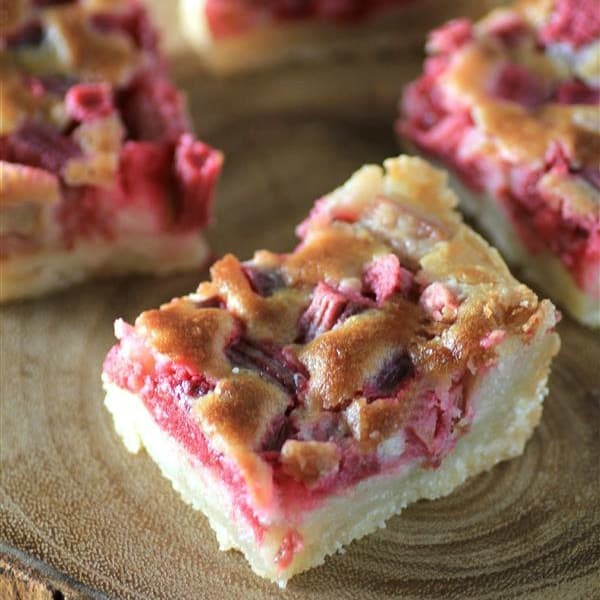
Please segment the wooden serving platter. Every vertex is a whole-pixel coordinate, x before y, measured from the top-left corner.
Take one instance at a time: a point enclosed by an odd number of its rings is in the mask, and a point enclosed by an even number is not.
[[[345,553],[330,557],[325,565],[294,578],[285,592],[253,575],[238,552],[221,553],[205,518],[182,502],[145,453],[134,457],[126,452],[103,405],[99,378],[102,361],[113,341],[112,322],[118,316],[131,320],[141,311],[193,289],[206,271],[162,279],[140,278],[96,282],[37,301],[11,304],[0,311],[0,598],[280,598],[304,598],[600,599],[600,336],[565,318],[558,327],[564,345],[554,365],[542,422],[522,456],[473,479],[444,500],[418,503],[388,522],[388,527],[350,545]],[[420,50],[282,68],[220,80],[202,77],[176,37],[169,40],[176,79],[189,91],[192,111],[200,136],[226,151],[227,158],[216,209],[217,222],[208,233],[217,256],[229,251],[248,258],[256,247],[285,252],[294,246],[293,228],[318,196],[334,188],[363,162],[378,162],[398,151],[391,128],[397,98],[404,83],[417,73],[422,59]],[[172,5],[156,1],[164,23],[172,19]]]

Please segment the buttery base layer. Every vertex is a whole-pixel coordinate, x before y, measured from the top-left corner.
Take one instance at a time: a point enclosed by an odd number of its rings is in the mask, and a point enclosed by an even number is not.
[[[36,297],[51,291],[55,291],[96,276],[121,275],[136,273],[162,274],[204,266],[209,256],[209,248],[202,236],[196,233],[190,234],[159,234],[119,238],[113,241],[88,241],[77,244],[72,250],[61,249],[43,250],[36,253],[13,257],[0,261],[0,301],[9,301],[19,298]]]
[[[600,327],[600,299],[584,293],[561,261],[548,251],[532,255],[522,242],[507,217],[500,211],[496,200],[488,194],[476,194],[469,190],[455,175],[450,175],[451,185],[456,191],[460,199],[461,207],[467,215],[475,220],[492,245],[496,246],[508,263],[519,267],[523,274],[523,280],[528,281],[563,308],[574,318],[587,326]]]
[[[511,337],[499,347],[500,359],[473,387],[472,396],[476,413],[471,429],[458,442],[456,447],[437,469],[421,469],[418,465],[407,466],[398,473],[373,476],[341,494],[333,496],[315,509],[304,514],[299,524],[294,524],[302,536],[305,545],[285,570],[278,572],[274,559],[289,525],[278,514],[263,525],[268,528],[262,545],[255,542],[251,529],[238,520],[230,493],[221,482],[157,425],[138,397],[105,380],[106,406],[113,416],[116,429],[129,451],[136,452],[143,446],[185,501],[205,514],[217,536],[221,550],[236,548],[243,552],[254,571],[284,587],[292,576],[324,562],[326,556],[337,551],[350,542],[385,526],[385,521],[411,503],[421,499],[434,499],[448,494],[468,478],[491,468],[498,462],[521,454],[525,444],[540,419],[551,358],[559,345],[558,336],[546,334],[553,317],[548,313],[543,316],[537,335],[526,345]]]
[[[182,29],[188,40],[200,53],[202,60],[209,69],[217,73],[225,74],[291,59],[314,59],[333,54],[359,54],[372,53],[378,49],[401,48],[416,45],[420,48],[427,33],[432,27],[460,14],[479,17],[494,3],[487,0],[415,0],[397,8],[384,11],[356,24],[338,24],[321,21],[278,22],[272,25],[262,26],[249,32],[220,39],[212,38],[205,18],[206,0],[180,0],[180,19]]]

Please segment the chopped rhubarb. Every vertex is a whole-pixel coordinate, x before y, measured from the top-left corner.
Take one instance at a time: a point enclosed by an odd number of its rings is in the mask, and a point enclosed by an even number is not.
[[[380,398],[394,395],[399,391],[399,387],[404,384],[406,379],[413,375],[414,369],[412,361],[409,354],[405,352],[400,353],[388,360],[372,380],[366,382],[363,392],[366,398]]]
[[[367,287],[375,296],[377,303],[380,304],[388,300],[396,293],[408,295],[413,285],[414,278],[411,272],[400,265],[400,262],[397,256],[393,254],[387,254],[376,259],[366,267],[363,277],[364,283]]]
[[[499,40],[505,47],[515,47],[526,38],[528,31],[528,26],[525,20],[517,13],[507,12],[496,18],[491,22],[487,24],[486,33]]]
[[[243,269],[251,284],[253,291],[264,297],[270,297],[278,289],[282,288],[285,284],[281,272],[271,269],[258,269],[248,265],[243,265]]]
[[[254,369],[260,374],[274,380],[290,393],[295,394],[302,388],[306,379],[305,369],[280,349],[265,344],[259,345],[242,338],[226,349],[226,354],[233,366]]]
[[[540,36],[545,43],[564,42],[578,48],[600,37],[600,11],[596,0],[556,0],[556,7],[548,23],[541,29]]]
[[[308,341],[333,328],[337,324],[343,323],[347,318],[364,310],[372,304],[368,299],[357,294],[350,294],[337,291],[328,284],[320,282],[314,290],[311,303],[300,319],[299,327],[300,333],[298,338]]]
[[[68,136],[47,125],[39,123],[30,123],[22,126],[11,134],[0,139],[0,153],[2,160],[44,169],[52,173],[61,173],[68,160],[79,155],[81,151],[77,143]]]
[[[459,18],[449,22],[431,33],[428,39],[428,45],[435,53],[450,54],[460,48],[472,39],[473,35],[473,29],[471,21],[466,18]]]
[[[309,340],[314,338],[318,335],[333,328],[346,307],[347,301],[345,296],[337,292],[328,285],[324,283],[320,283],[314,291],[313,298],[309,307],[301,319],[300,328],[303,338]]]
[[[458,314],[458,309],[460,304],[454,293],[446,285],[435,282],[425,288],[421,295],[419,302],[426,312],[431,315],[434,320],[446,322],[453,322]]]
[[[513,63],[507,63],[500,66],[492,80],[489,93],[494,96],[502,100],[506,100],[520,104],[528,108],[533,108],[543,103],[548,97],[548,92],[546,88],[534,73],[519,64]]]
[[[141,141],[174,142],[189,129],[189,120],[186,112],[183,94],[163,75],[150,72],[144,72],[136,78],[123,90],[119,94],[118,102],[121,114],[128,131],[130,139]]]
[[[121,151],[120,162],[118,174],[119,180],[119,186],[123,192],[123,201],[129,203],[134,199],[139,205],[144,207],[144,220],[151,222],[154,230],[158,231],[167,227],[174,217],[171,202],[172,186],[172,174],[171,169],[173,157],[173,148],[168,144],[160,144],[148,142],[136,142],[130,141],[125,143]]]
[[[212,208],[213,191],[220,173],[223,160],[221,154],[215,151],[209,146],[195,139],[189,134],[184,134],[178,141],[175,153],[175,168],[181,201],[179,206],[177,219],[182,229],[205,226],[210,220]]]
[[[556,92],[557,101],[562,104],[585,104],[596,105],[600,104],[600,88],[591,86],[577,79],[572,79],[561,83]]]
[[[113,111],[113,107],[112,94],[110,86],[104,83],[99,83],[95,84],[85,84],[75,85],[70,88],[66,95],[66,106],[67,112],[71,118],[81,121],[87,121],[107,116]]]

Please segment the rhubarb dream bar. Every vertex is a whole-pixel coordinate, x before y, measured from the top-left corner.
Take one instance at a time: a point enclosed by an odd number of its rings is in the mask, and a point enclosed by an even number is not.
[[[384,526],[386,520],[417,499],[444,497],[468,478],[521,453],[541,416],[550,364],[559,347],[556,309],[513,278],[497,252],[464,224],[455,210],[456,196],[446,187],[445,176],[420,159],[401,156],[378,166],[364,166],[336,191],[318,200],[309,217],[298,227],[299,245],[289,255],[259,251],[246,263],[228,254],[211,267],[211,281],[201,283],[195,292],[142,313],[132,326],[119,319],[114,326],[118,340],[104,362],[105,403],[128,450],[136,452],[143,446],[183,498],[207,516],[222,549],[241,549],[255,572],[284,586],[289,578],[318,564],[351,541]]]
[[[397,130],[428,156],[436,158],[455,175],[463,210],[471,216],[510,263],[521,266],[525,278],[554,300],[576,319],[590,326],[600,326],[600,3],[596,0],[523,0],[496,10],[475,25],[466,19],[457,19],[430,34],[424,74],[407,88],[402,103],[403,112]]]
[[[208,256],[207,245],[200,233],[208,221],[215,184],[221,168],[222,155],[192,136],[183,96],[168,79],[154,29],[142,4],[136,0],[89,0],[50,2],[14,0],[2,3],[0,30],[0,300],[34,296],[78,282],[96,274],[117,274],[131,272],[161,272],[204,266]]]

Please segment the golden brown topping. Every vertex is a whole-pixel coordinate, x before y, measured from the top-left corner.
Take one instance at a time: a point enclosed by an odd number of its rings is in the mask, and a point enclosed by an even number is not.
[[[455,56],[441,80],[451,98],[469,108],[476,124],[486,136],[490,145],[485,147],[487,152],[493,151],[515,162],[534,162],[541,164],[551,144],[560,143],[578,164],[596,166],[600,161],[600,140],[598,132],[583,131],[579,122],[582,110],[598,112],[596,107],[586,107],[545,103],[537,109],[494,96],[490,91],[492,80],[505,64],[517,64],[526,72],[531,72],[537,84],[550,89],[569,75],[561,63],[542,53],[533,45],[521,45],[512,49],[493,44],[486,38],[482,38],[476,43],[468,44]]]
[[[76,5],[59,6],[45,12],[46,35],[50,48],[46,48],[44,52],[54,52],[56,65],[60,70],[77,74],[85,79],[107,81],[114,84],[125,83],[134,68],[139,64],[140,56],[129,38],[120,33],[100,32],[92,28],[81,7]]]
[[[447,184],[447,172],[435,168],[424,161],[416,162],[414,158],[402,155],[394,159],[389,159],[384,162],[387,175],[384,179],[382,194],[405,208],[411,207],[413,216],[420,216],[428,219],[431,224],[440,223],[446,226],[448,233],[452,233],[461,222],[459,214],[452,210],[458,203],[457,197]]]
[[[292,288],[287,288],[269,297],[262,297],[253,290],[240,262],[233,255],[229,254],[214,264],[211,270],[213,282],[219,295],[224,299],[230,311],[244,321],[247,327],[247,336],[253,339],[273,341],[280,344],[284,344],[292,342],[296,336],[296,325],[306,302],[306,294]]]
[[[370,403],[364,398],[355,399],[344,411],[344,417],[354,437],[360,444],[362,451],[368,451],[374,449],[377,445],[403,426],[411,414],[412,404],[412,397],[405,398],[389,398],[377,399]]]
[[[23,202],[39,204],[50,204],[57,203],[60,199],[58,180],[56,176],[42,169],[0,161],[0,207]]]
[[[376,202],[365,211],[363,222],[375,235],[389,243],[400,256],[405,264],[412,268],[416,268],[420,257],[426,254],[441,240],[446,239],[449,235],[449,229],[431,214],[426,216],[393,200],[385,198],[378,198]]]
[[[188,364],[211,379],[219,379],[228,375],[232,368],[224,354],[224,348],[236,331],[236,326],[233,317],[224,310],[209,308],[196,308],[193,303],[185,299],[176,299],[157,310],[145,311],[136,320],[135,327],[155,350],[178,362]]]
[[[281,461],[284,471],[297,480],[312,486],[321,479],[337,471],[341,457],[341,453],[335,443],[327,442],[287,440],[284,444],[281,451]]]
[[[570,106],[549,105],[533,111],[528,111],[523,107],[513,104],[485,101],[473,108],[473,115],[477,124],[500,145],[502,151],[514,161],[542,161],[552,142],[560,142],[571,156],[576,156],[582,164],[594,165],[594,154],[587,151],[587,144],[582,144],[581,139],[586,134],[572,122],[572,110]]]
[[[228,445],[235,445],[257,449],[273,419],[277,416],[283,414],[289,403],[289,397],[280,387],[265,380],[255,373],[242,370],[219,381],[214,391],[203,397],[195,407],[195,413],[208,431],[226,440]]]
[[[600,192],[582,178],[576,178],[566,174],[551,172],[544,175],[539,182],[539,188],[551,206],[567,215],[577,215],[586,218],[593,218],[598,212],[600,204]]]
[[[510,281],[512,278],[506,265],[496,250],[490,247],[482,238],[466,227],[462,227],[456,236],[452,240],[440,243],[427,255],[421,260],[422,272],[419,276],[423,282],[444,281],[453,279],[462,284],[473,286],[489,283]]]
[[[343,405],[354,397],[357,392],[363,389],[365,382],[376,375],[393,352],[406,347],[413,341],[421,312],[417,305],[399,300],[397,304],[386,306],[384,310],[371,310],[350,318],[334,329],[318,337],[298,351],[298,355],[310,374],[307,397],[311,404],[328,409]]]
[[[271,468],[255,453],[273,420],[284,412],[289,402],[289,398],[279,386],[269,383],[255,373],[241,371],[219,381],[214,391],[201,398],[192,409],[197,420],[209,436],[214,447],[222,452],[226,452],[237,464],[245,480],[254,501],[260,506],[266,506],[271,503],[273,492],[273,482]]]
[[[275,452],[282,442],[279,458],[283,471],[310,487],[340,467],[339,438],[365,454],[376,451],[381,458],[399,456],[404,446],[403,430],[425,394],[449,393],[458,380],[468,388],[470,375],[494,361],[503,341],[510,336],[530,336],[543,321],[538,314],[549,306],[539,305],[535,294],[514,280],[497,252],[463,224],[453,210],[456,198],[444,188],[444,178],[420,159],[403,157],[386,162],[387,174],[375,167],[362,169],[346,185],[321,201],[319,209],[304,226],[304,242],[290,255],[278,255],[263,251],[245,265],[229,254],[212,267],[212,281],[200,285],[197,294],[141,315],[135,327],[158,352],[191,364],[217,381],[215,389],[196,401],[192,410],[213,445],[237,462],[258,502],[268,502],[272,494],[272,472],[261,451]],[[398,267],[409,254],[415,271],[408,292],[391,294],[379,302],[362,278],[375,256],[399,255]],[[353,211],[353,224],[334,221],[337,199]],[[225,302],[228,310],[195,308],[193,301]],[[434,437],[436,422],[421,423],[420,435]],[[235,320],[240,319],[243,338],[228,346],[236,333]],[[229,359],[247,368],[232,368],[223,352],[226,345]],[[378,275],[394,277],[398,270],[391,267]],[[289,424],[299,439],[287,437]]]
[[[273,420],[284,412],[289,402],[289,398],[281,388],[262,379],[258,374],[242,371],[220,381],[214,391],[201,398],[192,409],[200,424],[210,437],[213,445],[219,450],[228,454],[238,465],[246,481],[253,499],[259,506],[271,504],[273,486],[271,469],[255,452]]]
[[[328,228],[311,232],[307,238],[286,261],[285,265],[286,271],[292,284],[300,283],[314,285],[321,281],[331,281],[338,282],[346,278],[360,278],[365,264],[371,261],[375,255],[384,254],[388,248],[382,244],[377,242],[366,231],[356,230],[350,225],[343,223],[334,223]]]

